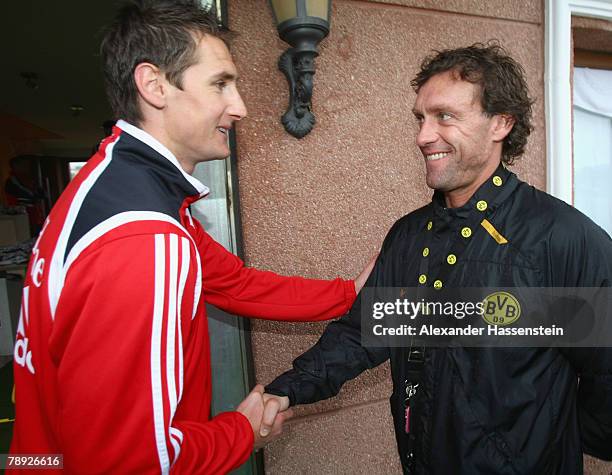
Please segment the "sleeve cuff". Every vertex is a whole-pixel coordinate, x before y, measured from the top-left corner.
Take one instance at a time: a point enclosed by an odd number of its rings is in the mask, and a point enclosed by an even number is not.
[[[271,386],[267,386],[264,388],[264,392],[267,393],[277,396],[282,397],[288,397],[289,399],[289,405],[290,407],[295,406],[296,402],[294,397],[292,397],[292,393],[290,391],[288,395],[286,392],[285,392],[276,388],[273,386],[274,382],[270,384],[272,385]]]
[[[238,432],[243,438],[241,445],[243,452],[238,459],[234,469],[239,467],[247,461],[254,449],[254,436],[252,428],[248,418],[238,411],[233,411],[219,414],[214,418],[223,417],[230,417],[234,419],[237,426],[238,426],[242,429]],[[239,446],[237,444],[236,449],[238,449]]]
[[[344,313],[348,312],[352,306],[357,296],[355,290],[355,282],[352,280],[344,281],[345,295],[345,300],[346,308]]]

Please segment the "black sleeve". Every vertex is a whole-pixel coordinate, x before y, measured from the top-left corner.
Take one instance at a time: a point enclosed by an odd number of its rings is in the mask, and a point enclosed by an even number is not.
[[[358,297],[349,314],[341,319],[330,323],[317,343],[303,354],[294,360],[292,369],[279,376],[265,388],[266,392],[281,396],[288,396],[291,405],[310,403],[336,396],[345,382],[356,377],[365,370],[377,366],[389,358],[388,348],[365,348],[361,346],[360,315],[361,311],[360,298]]]
[[[600,287],[608,303],[607,310],[599,311],[595,318],[604,320],[606,339],[602,347],[567,348],[562,351],[579,376],[578,399],[578,409],[583,451],[588,454],[604,460],[612,460],[612,341],[607,341],[612,333],[612,309],[609,304],[612,291],[612,240],[604,231],[586,218],[587,222],[578,224],[557,234],[556,245],[553,249],[551,262],[556,281],[553,285],[561,287]]]
[[[347,315],[340,319],[329,324],[317,343],[293,362],[293,368],[278,377],[265,388],[266,392],[281,396],[288,396],[291,405],[310,403],[336,396],[345,382],[356,377],[366,369],[370,369],[389,359],[389,349],[385,347],[362,347],[361,342],[361,293]],[[393,264],[392,236],[396,234],[397,222],[387,236],[373,270],[364,287],[370,288],[394,284],[385,281],[390,273],[385,267]]]

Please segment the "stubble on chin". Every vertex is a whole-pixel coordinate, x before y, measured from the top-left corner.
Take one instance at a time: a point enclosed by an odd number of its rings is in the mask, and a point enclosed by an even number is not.
[[[450,180],[450,176],[447,176],[446,170],[442,170],[437,172],[426,172],[426,183],[428,187],[434,190],[443,191],[447,188]]]

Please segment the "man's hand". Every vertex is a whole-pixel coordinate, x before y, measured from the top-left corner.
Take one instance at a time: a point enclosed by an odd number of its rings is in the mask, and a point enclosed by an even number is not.
[[[379,253],[376,253],[367,264],[362,271],[354,281],[356,294],[358,294],[361,290],[365,284],[371,272],[378,257]]]
[[[282,432],[282,428],[284,421],[290,418],[292,414],[290,410],[279,413],[281,406],[279,402],[271,403],[267,416],[264,413],[264,389],[262,385],[256,385],[246,398],[239,405],[236,410],[244,415],[250,421],[254,436],[254,448],[257,449],[262,447],[271,441],[279,437]],[[266,417],[266,426],[263,425],[264,416]],[[288,408],[288,397],[286,406]],[[275,409],[278,404],[279,409]],[[261,430],[264,426],[266,430]]]
[[[264,406],[264,411],[260,431],[260,435],[263,437],[267,437],[270,433],[274,436],[275,427],[280,422],[282,429],[282,423],[293,416],[293,412],[289,408],[289,398],[286,396],[278,396],[266,393],[263,394]]]

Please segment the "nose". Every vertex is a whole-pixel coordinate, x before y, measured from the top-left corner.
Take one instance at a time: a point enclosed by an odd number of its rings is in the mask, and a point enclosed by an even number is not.
[[[438,137],[437,128],[436,124],[434,120],[423,119],[421,123],[419,131],[416,137],[416,144],[420,147],[424,147],[435,142]]]
[[[247,116],[247,110],[244,102],[238,90],[236,88],[228,108],[228,112],[231,117],[236,121],[238,121]]]

